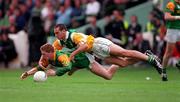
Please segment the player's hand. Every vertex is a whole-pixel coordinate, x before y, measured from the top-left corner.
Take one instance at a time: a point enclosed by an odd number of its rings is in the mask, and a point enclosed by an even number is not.
[[[45,68],[40,62],[39,64],[40,68],[44,70],[46,70],[46,66]]]
[[[71,54],[69,58],[70,61],[73,61],[74,59],[74,55]]]
[[[28,77],[28,73],[26,72],[22,73],[22,74],[20,78],[22,80]]]

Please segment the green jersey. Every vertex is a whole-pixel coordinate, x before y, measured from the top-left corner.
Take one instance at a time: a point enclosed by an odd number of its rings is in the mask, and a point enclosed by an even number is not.
[[[72,33],[77,32],[74,30],[69,30],[68,33],[69,31],[68,39],[67,37],[66,41],[62,40],[60,40],[61,45],[70,49],[75,48],[76,48],[76,44],[72,41],[71,36]]]
[[[56,71],[56,75],[61,76],[65,74],[65,73],[69,71],[73,68],[89,68],[89,65],[90,63],[88,59],[85,54],[86,53],[81,53],[77,54],[74,58],[74,61],[70,61],[69,59],[70,53],[65,50],[58,50],[55,52],[55,56],[54,60],[49,60],[49,64],[53,65],[54,67],[55,65]]]
[[[180,4],[177,3],[173,0],[171,0],[166,6],[165,12],[167,12],[171,13],[172,16],[180,16]],[[180,20],[176,20],[170,21],[168,20],[166,23],[166,27],[172,29],[180,29]]]

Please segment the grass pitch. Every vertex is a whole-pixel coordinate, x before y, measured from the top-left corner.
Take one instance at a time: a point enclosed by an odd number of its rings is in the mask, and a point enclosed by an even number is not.
[[[33,82],[32,77],[30,77],[23,81],[19,80],[19,77],[23,71],[21,70],[0,70],[0,102],[180,102],[180,73],[177,69],[173,68],[168,68],[168,74],[169,82],[162,82],[160,78],[155,69],[151,68],[135,68],[133,67],[131,68],[120,69],[116,74],[112,80],[108,81],[94,75],[90,72],[86,70],[81,70],[75,73],[74,75],[70,76],[65,75],[61,77],[49,77],[47,81],[43,83],[39,83]],[[150,77],[150,80],[146,80],[146,77]]]

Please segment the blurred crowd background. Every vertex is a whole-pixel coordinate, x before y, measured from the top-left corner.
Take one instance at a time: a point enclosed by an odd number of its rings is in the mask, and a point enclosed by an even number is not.
[[[164,52],[165,42],[164,37],[166,32],[165,21],[163,17],[163,9],[162,4],[163,0],[98,0],[0,0],[0,62],[7,68],[13,66],[18,68],[22,67],[31,66],[38,62],[41,54],[39,49],[41,45],[47,42],[52,42],[48,39],[54,37],[53,28],[56,24],[64,24],[70,29],[78,29],[86,25],[88,25],[82,33],[91,34],[96,37],[104,37],[123,47],[127,49],[134,49],[143,52],[147,50],[151,50],[162,59]],[[127,17],[130,20],[125,20],[126,14],[126,10],[142,5],[148,2],[153,2],[152,8],[150,12],[148,12],[147,21],[145,25],[140,24],[141,19],[134,13]],[[174,65],[180,56],[180,43],[177,43],[177,47],[174,49],[174,53],[169,63],[170,64]],[[97,21],[104,19],[105,25],[97,25]],[[141,12],[141,10],[138,11]]]

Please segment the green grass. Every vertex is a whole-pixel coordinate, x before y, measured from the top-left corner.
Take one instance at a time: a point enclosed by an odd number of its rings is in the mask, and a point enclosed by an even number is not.
[[[22,70],[0,70],[0,102],[180,102],[180,73],[174,68],[169,68],[168,71],[169,82],[162,82],[156,71],[152,68],[131,68],[127,68],[119,70],[116,74],[112,80],[108,81],[94,75],[86,70],[82,70],[77,72],[72,76],[70,77],[66,75],[62,77],[49,77],[47,81],[43,83],[37,83],[33,82],[32,77],[30,77],[23,81],[19,80],[20,74],[21,76]],[[146,76],[151,77],[151,80],[145,80]]]

